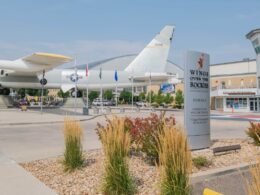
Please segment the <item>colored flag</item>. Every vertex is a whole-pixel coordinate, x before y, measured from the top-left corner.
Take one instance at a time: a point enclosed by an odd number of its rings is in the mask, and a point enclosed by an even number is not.
[[[100,67],[99,78],[102,79],[102,67]]]
[[[114,78],[116,82],[117,80],[118,82],[118,77],[117,70],[115,70]]]
[[[88,77],[88,64],[86,64],[86,77]]]

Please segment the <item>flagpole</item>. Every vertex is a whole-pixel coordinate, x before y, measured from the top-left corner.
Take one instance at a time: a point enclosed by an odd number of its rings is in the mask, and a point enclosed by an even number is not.
[[[133,103],[134,95],[133,82],[133,69],[132,71],[132,80],[131,78],[132,82],[132,111],[133,109]]]
[[[116,82],[116,108],[118,106],[118,102],[117,91],[117,80]]]
[[[118,105],[118,100],[117,97],[118,99],[117,94],[117,88],[118,90],[117,86],[118,82],[117,84],[118,80],[118,77],[117,70],[115,70],[114,78],[116,82],[116,88],[115,92],[116,102],[116,108]]]
[[[87,78],[87,108],[89,108],[89,104],[88,93],[89,93],[88,86],[88,76]]]
[[[151,91],[151,70],[150,73],[149,81],[150,89],[150,95],[149,93],[150,98],[149,96],[150,109],[151,110],[151,94],[152,96]]]
[[[103,114],[103,92],[102,79],[102,66],[100,69],[100,76],[99,74],[100,78],[100,82],[101,80],[100,87],[100,94],[101,98],[100,96],[101,100],[101,111]]]
[[[75,74],[74,72],[75,76],[75,79],[74,77],[75,81],[75,90],[74,93],[75,91],[74,98],[74,113],[76,116],[76,111],[77,97],[77,73],[76,62],[76,58],[75,56],[74,64],[74,68]]]
[[[89,76],[88,69],[88,63],[87,66],[86,74],[87,78],[87,109],[89,108],[88,104],[89,106],[88,97],[88,80],[89,82],[88,77]]]

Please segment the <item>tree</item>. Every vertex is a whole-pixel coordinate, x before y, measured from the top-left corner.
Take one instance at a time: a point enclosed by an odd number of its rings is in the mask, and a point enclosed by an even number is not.
[[[162,104],[164,100],[164,96],[162,94],[158,93],[159,94],[155,96],[155,102],[159,105],[161,105]]]
[[[88,97],[91,103],[92,102],[93,102],[94,99],[98,98],[99,94],[99,92],[95,91],[91,91],[88,95]]]
[[[37,96],[38,94],[38,89],[25,89],[25,93],[31,96]]]
[[[22,98],[26,97],[25,96],[25,89],[23,88],[21,88],[17,90],[17,94]]]
[[[131,92],[127,91],[122,91],[120,94],[120,98],[119,96],[120,101],[124,101],[126,103],[130,103],[131,102],[132,94]]]
[[[150,102],[150,93],[151,95],[151,103],[155,102],[156,98],[156,96],[152,90],[151,93],[149,91],[146,97],[146,101],[149,102]]]
[[[175,102],[178,107],[181,107],[184,101],[184,99],[183,94],[181,90],[178,90],[176,93],[175,98]]]
[[[17,94],[18,92],[18,96],[19,94],[22,98],[26,96],[24,95],[35,96],[41,96],[41,89],[32,89],[28,88],[30,89],[18,89]],[[49,91],[47,90],[49,89],[44,89],[43,92],[43,96],[47,96]]]
[[[139,100],[143,101],[143,99],[144,101],[146,97],[144,92],[141,92],[139,95]]]
[[[172,97],[170,93],[167,93],[164,97],[164,102],[167,104],[171,104],[172,103],[174,99],[173,96]]]
[[[104,93],[104,98],[108,100],[110,100],[114,97],[113,96],[112,90],[106,90]]]
[[[68,90],[65,94],[62,90],[59,90],[58,95],[57,93],[58,97],[65,98],[69,97],[70,94]]]

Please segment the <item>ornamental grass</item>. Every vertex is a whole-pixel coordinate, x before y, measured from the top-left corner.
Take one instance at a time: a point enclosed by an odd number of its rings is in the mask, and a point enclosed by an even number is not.
[[[105,158],[105,170],[103,183],[102,190],[104,194],[123,195],[131,195],[135,193],[136,189],[133,178],[129,170],[129,156],[128,158],[129,153],[131,140],[129,132],[125,131],[124,128],[125,119],[116,117],[113,117],[108,124],[107,127],[100,132],[100,136],[103,147]]]
[[[260,123],[256,123],[250,122],[250,126],[246,132],[248,136],[252,138],[254,142],[255,145],[260,146]]]
[[[166,195],[186,195],[190,194],[189,177],[190,172],[191,174],[191,155],[189,147],[188,148],[187,138],[185,134],[182,129],[175,126],[170,126],[164,125],[163,131],[159,135],[158,143],[159,147],[159,167],[161,180],[160,184],[161,194]]]
[[[72,171],[83,166],[84,161],[83,154],[82,144],[83,132],[81,127],[80,126],[79,122],[76,121],[65,117],[63,133],[64,133],[65,148],[64,157],[63,163],[65,168],[65,171]]]
[[[249,195],[253,195],[260,194],[260,155],[258,151],[257,153],[257,148],[254,152],[255,154],[257,163],[250,166],[250,168],[251,180],[246,179],[247,187],[247,194]],[[258,138],[259,143],[260,142],[260,138]]]

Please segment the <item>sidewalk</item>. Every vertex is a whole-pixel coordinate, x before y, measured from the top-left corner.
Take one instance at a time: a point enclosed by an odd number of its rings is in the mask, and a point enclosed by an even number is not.
[[[79,111],[82,111],[78,109],[76,114],[71,110],[52,109],[44,110],[42,114],[39,110],[32,110],[22,111],[18,109],[3,109],[5,110],[0,110],[0,125],[13,125],[34,124],[38,124],[55,123],[59,123],[63,122],[65,117],[67,116],[73,118],[77,120],[89,120],[98,116],[100,115],[94,115],[90,113],[90,115],[84,115]]]
[[[119,114],[121,113],[119,109],[115,110],[115,109],[108,113],[107,112],[106,108],[104,108],[102,113],[94,114],[92,109],[89,110],[89,115],[83,115],[83,110],[79,108],[76,109],[76,113],[73,108],[64,108],[62,109],[44,109],[42,113],[39,109],[33,109],[25,111],[21,111],[20,109],[0,109],[0,125],[17,125],[38,124],[43,124],[60,123],[64,122],[64,118],[67,117],[73,118],[80,121],[85,121],[90,120],[102,115],[109,114]],[[134,110],[127,108],[125,112],[121,114],[127,113],[132,114],[130,113],[134,113],[138,112],[134,109]],[[142,112],[149,112],[149,110],[142,110]]]
[[[1,195],[11,195],[24,194],[29,195],[33,194],[42,195],[55,195],[56,193],[42,183],[32,175],[28,172],[26,171],[14,161],[9,159],[2,154],[0,152],[0,187]]]

